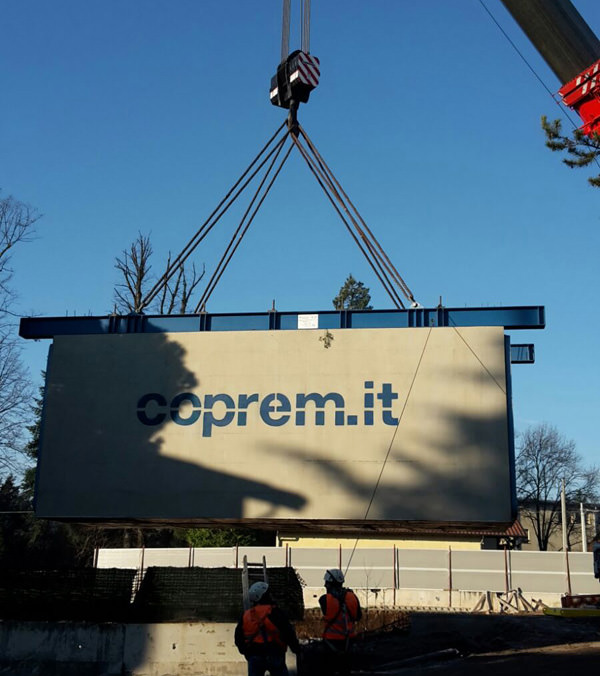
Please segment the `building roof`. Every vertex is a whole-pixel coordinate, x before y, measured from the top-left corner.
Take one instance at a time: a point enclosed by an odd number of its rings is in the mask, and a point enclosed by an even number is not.
[[[527,539],[527,534],[518,520],[506,522],[476,522],[466,521],[462,522],[428,521],[370,521],[278,519],[246,519],[242,520],[222,519],[199,520],[195,519],[185,519],[164,521],[139,519],[117,520],[104,519],[94,522],[86,519],[86,523],[108,527],[144,527],[195,528],[199,527],[218,528],[247,528],[291,532],[306,535],[329,535],[333,532],[340,536],[414,537],[433,536],[448,538],[471,537],[514,537]]]

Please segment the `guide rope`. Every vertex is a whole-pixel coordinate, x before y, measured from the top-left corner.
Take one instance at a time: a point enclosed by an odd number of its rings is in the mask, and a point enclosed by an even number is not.
[[[377,492],[387,463],[399,428],[407,406],[422,363],[423,359],[431,334],[433,327],[430,327],[427,333],[420,356],[411,381],[403,406],[399,415],[397,424],[394,430],[376,482],[374,487],[364,516],[363,521],[367,520]],[[361,538],[357,536],[344,572],[346,574],[351,564],[358,543]]]
[[[479,363],[484,370],[491,379],[501,391],[504,395],[508,394],[502,385],[491,372],[484,363],[472,347],[467,340],[460,332],[454,322],[452,322],[451,326],[459,337],[475,358]]]

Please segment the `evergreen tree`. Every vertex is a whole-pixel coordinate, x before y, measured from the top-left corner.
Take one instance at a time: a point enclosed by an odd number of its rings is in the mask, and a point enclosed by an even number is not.
[[[246,546],[274,546],[274,536],[272,532],[247,529],[225,529],[203,528],[194,528],[184,531],[185,540],[188,545],[194,547],[223,547]]]
[[[572,168],[583,168],[588,167],[593,163],[598,164],[598,158],[600,154],[600,134],[594,133],[591,137],[576,128],[571,137],[563,133],[561,120],[557,119],[550,122],[546,116],[542,116],[541,123],[546,136],[546,147],[555,152],[565,152],[567,156],[563,159],[563,163]],[[600,187],[600,175],[588,177],[588,182],[595,187]]]
[[[369,305],[371,297],[369,292],[369,288],[365,287],[363,283],[355,280],[351,273],[346,280],[340,289],[339,293],[333,300],[333,305],[336,310],[371,310],[373,306]]]
[[[33,466],[27,468],[24,473],[24,477],[21,485],[23,494],[29,505],[33,504],[34,487],[37,461],[39,449],[44,393],[44,385],[39,387],[39,396],[34,399],[34,403],[32,410],[34,417],[33,423],[26,428],[30,435],[30,438],[24,449],[28,458],[34,462]],[[42,380],[45,384],[45,372],[42,372]]]

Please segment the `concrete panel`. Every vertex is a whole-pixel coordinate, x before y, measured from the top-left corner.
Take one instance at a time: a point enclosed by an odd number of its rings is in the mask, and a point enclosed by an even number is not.
[[[239,566],[242,566],[243,562],[243,556],[247,557],[248,562],[261,563],[264,555],[267,565],[271,567],[282,567],[286,565],[286,552],[285,548],[262,547],[238,547],[238,554]]]
[[[452,578],[452,588],[469,591],[485,590],[505,592],[506,584],[506,571],[508,567],[505,563],[505,552],[495,551],[463,552],[453,550],[451,556]]]
[[[192,565],[203,567],[230,567],[236,565],[235,549],[231,548],[223,549],[201,548],[194,548],[192,551]],[[240,563],[241,566],[241,558]]]
[[[393,587],[393,550],[369,549],[357,549],[353,552],[345,549],[342,553],[342,569],[346,571],[346,580],[348,585],[353,588],[365,588],[369,589],[376,588]],[[351,559],[350,568],[347,567]]]
[[[571,594],[587,594],[591,593],[600,594],[600,585],[594,577],[595,585],[590,585],[590,573],[593,569],[592,554],[588,552],[587,553],[579,552],[569,552],[569,564],[571,583]]]
[[[309,549],[297,548],[293,548],[289,554],[290,565],[297,568],[303,568],[315,566],[321,571],[321,582],[323,579],[323,574],[327,568],[340,568],[339,548],[313,548]]]
[[[546,592],[567,593],[567,582],[565,556],[563,552],[511,552],[511,580],[513,588],[519,587],[534,593]]]
[[[363,520],[387,455],[387,462],[368,514],[368,520],[420,519],[454,521],[506,521],[512,518],[504,338],[501,327],[331,330],[325,343],[322,330],[84,336],[58,336],[53,343],[49,365],[36,508],[39,517],[180,519],[286,519]]]
[[[441,550],[402,550],[397,553],[398,563],[397,580],[399,589],[446,589],[449,583],[448,564],[448,552]]]
[[[567,592],[567,580],[564,554],[559,552],[532,552],[510,551],[507,556],[510,589],[522,588],[524,594],[541,598],[545,595],[559,595]],[[505,590],[504,551],[452,551],[452,589],[472,593]],[[448,571],[448,550],[397,550],[397,591],[406,591],[409,595],[420,590],[447,590],[450,582]],[[348,584],[357,590],[379,588],[393,588],[393,555],[390,550],[376,548],[356,550],[347,577]],[[308,598],[315,600],[323,591],[323,577],[325,569],[339,567],[339,550],[328,548],[292,548],[289,552],[291,563],[307,586]],[[598,581],[593,577],[592,553],[571,553],[569,556],[572,594],[591,594],[598,592]],[[128,562],[136,555],[140,560],[142,550],[99,550],[99,566],[105,559],[111,564],[107,567],[123,567],[117,553],[122,552],[123,561]],[[230,548],[200,550],[210,557],[232,553]],[[346,569],[351,550],[342,549],[342,568]],[[258,552],[266,552],[270,560],[269,548],[257,548]],[[286,552],[282,547],[279,552]]]
[[[97,567],[102,568],[141,568],[142,562],[143,550],[136,548],[127,549],[121,548],[102,548],[98,550],[97,559]]]
[[[186,549],[172,548],[152,548],[144,550],[144,568],[155,566],[186,567],[190,565],[190,551]]]

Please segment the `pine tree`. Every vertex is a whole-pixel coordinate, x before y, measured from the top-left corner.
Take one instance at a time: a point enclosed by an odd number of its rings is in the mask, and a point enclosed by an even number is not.
[[[33,499],[37,460],[38,456],[40,439],[42,417],[44,394],[44,385],[39,387],[39,396],[34,399],[34,405],[31,407],[34,415],[34,422],[26,428],[30,434],[30,439],[25,448],[25,453],[35,464],[25,470],[23,480],[21,486],[23,495],[31,506]],[[42,372],[42,380],[45,384],[45,372]]]
[[[369,288],[365,287],[363,283],[356,280],[350,273],[338,294],[333,300],[333,305],[336,310],[371,310],[373,306],[369,305],[371,297],[369,292]]]
[[[565,136],[562,131],[562,121],[557,119],[550,122],[545,115],[541,117],[541,124],[546,136],[546,146],[554,152],[565,152],[567,157],[563,158],[563,163],[572,168],[582,168],[589,167],[594,161],[597,165],[600,153],[600,135],[596,132],[590,137],[578,129],[573,130],[573,137]],[[588,177],[588,182],[595,187],[600,187],[600,175]]]

